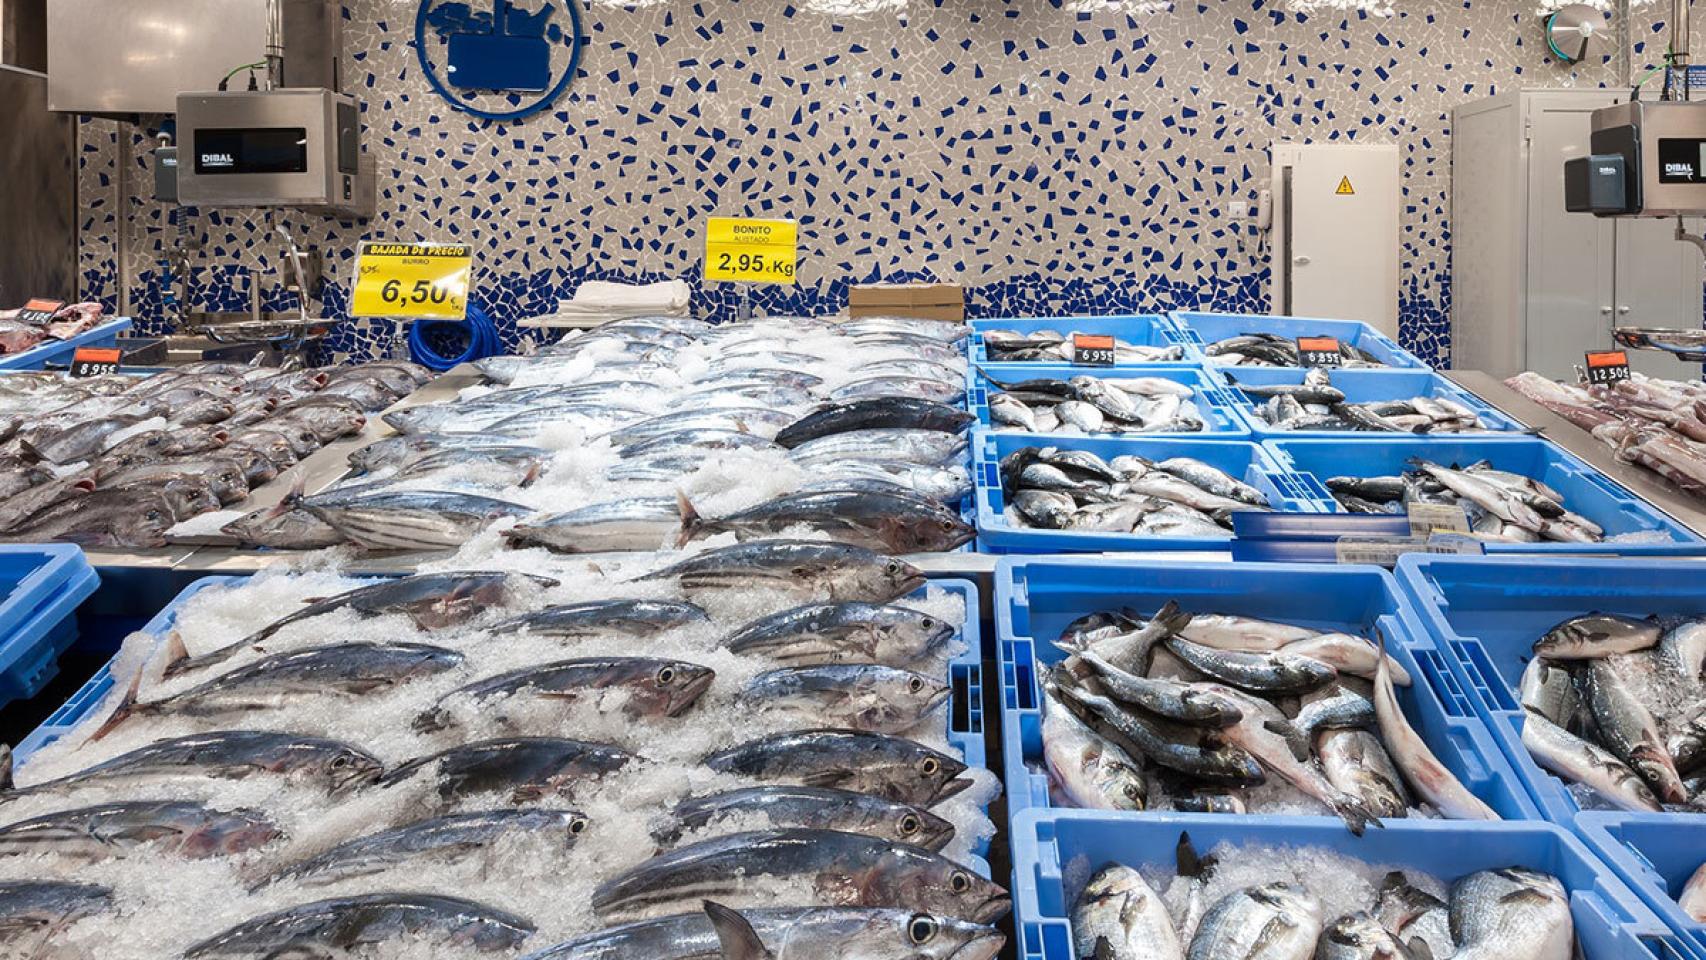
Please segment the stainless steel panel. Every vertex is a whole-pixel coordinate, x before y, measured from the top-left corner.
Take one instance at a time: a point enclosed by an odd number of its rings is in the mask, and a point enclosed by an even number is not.
[[[47,17],[47,71],[49,75],[49,103],[54,110],[105,115],[171,114],[181,92],[213,89],[231,68],[263,60],[266,49],[266,5],[264,0],[50,0]],[[284,0],[285,85],[329,87],[336,83],[341,40],[341,4],[336,0]],[[240,90],[247,80],[240,77],[232,83]]]
[[[0,63],[40,72],[46,70],[46,0],[0,0]]]
[[[372,215],[374,197],[371,165],[363,173],[349,174],[339,171],[338,150],[343,139],[339,127],[339,105],[353,106],[353,99],[321,89],[288,89],[266,92],[192,93],[178,97],[178,134],[181,152],[178,173],[179,201],[187,206],[289,206],[362,216]],[[198,167],[208,154],[198,147],[204,144],[203,130],[301,129],[306,132],[305,171],[269,173],[199,172]],[[359,111],[345,110],[344,117],[359,117]]]
[[[72,300],[78,297],[76,269],[76,192],[73,118],[46,110],[46,78],[39,74],[0,66],[0,103],[9,105],[0,115],[0,198],[0,306],[15,306],[33,295]]]

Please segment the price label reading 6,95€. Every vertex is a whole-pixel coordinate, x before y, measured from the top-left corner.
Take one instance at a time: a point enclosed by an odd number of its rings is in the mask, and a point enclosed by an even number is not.
[[[359,245],[351,310],[352,316],[361,317],[461,320],[465,318],[472,253],[470,245],[453,244],[364,242]]]

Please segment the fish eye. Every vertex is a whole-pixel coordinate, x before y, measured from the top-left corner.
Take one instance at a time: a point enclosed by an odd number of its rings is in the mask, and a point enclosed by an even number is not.
[[[938,773],[940,769],[940,762],[934,758],[925,758],[921,765],[921,769],[924,774],[933,776]]]
[[[921,628],[928,630],[935,628],[936,622],[931,617],[924,617],[919,620]]]
[[[909,813],[902,816],[899,822],[899,833],[903,836],[909,836],[917,832],[920,828],[921,824],[917,816]]]
[[[664,666],[657,671],[656,678],[657,682],[661,685],[668,685],[672,683],[675,677],[675,671],[673,667],[669,666]]]
[[[941,529],[945,531],[954,531],[956,525],[956,521],[945,518],[940,521]]]
[[[336,756],[330,763],[330,768],[334,770],[339,770],[349,766],[350,762],[349,758],[344,756]]]
[[[955,893],[963,893],[970,889],[971,883],[970,879],[965,873],[956,871],[950,878],[950,888]]]
[[[920,677],[913,677],[909,682],[908,686],[911,693],[918,693],[924,688],[924,680]]]
[[[575,817],[570,820],[568,824],[568,832],[572,835],[577,835],[583,832],[589,823],[584,817]]]
[[[1137,801],[1141,799],[1141,795],[1138,787],[1134,784],[1127,784],[1123,787],[1122,792],[1126,798],[1133,801]]]
[[[890,560],[887,564],[885,568],[888,574],[892,575],[900,573],[900,563],[895,560]]]
[[[913,916],[909,921],[907,927],[907,937],[915,945],[922,945],[934,937],[940,927],[934,918],[922,914]]]

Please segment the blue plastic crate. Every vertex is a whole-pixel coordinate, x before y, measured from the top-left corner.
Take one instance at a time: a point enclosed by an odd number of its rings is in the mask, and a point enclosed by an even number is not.
[[[961,596],[966,614],[960,636],[967,649],[948,663],[948,677],[952,691],[948,705],[946,739],[970,768],[988,768],[985,744],[981,672],[980,604],[976,587],[971,581],[954,579],[930,580],[929,585]],[[110,661],[61,707],[14,748],[14,760],[21,766],[32,753],[63,736],[100,709],[114,686]],[[170,633],[183,606],[195,595],[211,587],[240,585],[247,579],[243,577],[206,577],[188,586],[140,631],[158,640]],[[990,874],[986,863],[972,863],[986,875]],[[978,849],[979,856],[987,856],[987,841]],[[0,564],[4,564],[5,552],[0,549]],[[6,613],[0,608],[0,622]]]
[[[1474,411],[1488,429],[1505,432],[1468,435],[1478,438],[1503,438],[1507,435],[1521,436],[1526,427],[1439,375],[1425,370],[1401,370],[1387,371],[1352,369],[1332,371],[1331,384],[1345,394],[1347,402],[1362,403],[1423,397],[1449,399]],[[1290,430],[1271,425],[1259,413],[1267,398],[1251,396],[1239,389],[1239,385],[1262,386],[1302,383],[1305,371],[1300,368],[1223,367],[1213,369],[1211,375],[1225,383],[1224,395],[1259,438],[1360,439],[1392,436],[1388,433],[1363,431]]]
[[[1201,366],[1201,357],[1188,340],[1167,317],[1156,314],[979,319],[971,322],[970,355],[972,363],[989,367],[999,379],[1005,379],[1016,371],[1023,371],[1037,365],[1034,361],[992,361],[989,357],[982,336],[983,330],[1004,329],[1028,333],[1043,330],[1053,330],[1063,334],[1080,333],[1112,335],[1134,346],[1180,346],[1185,351],[1180,361],[1116,364],[1113,369],[1184,367]],[[1109,367],[1083,367],[1078,369],[1089,372]]]
[[[0,370],[9,371],[43,370],[49,363],[68,367],[76,350],[80,347],[115,347],[120,335],[129,331],[133,326],[131,318],[120,317],[106,321],[90,330],[66,340],[47,340],[28,350],[8,355],[0,355]]]
[[[994,606],[1000,659],[1005,777],[1010,812],[1051,806],[1042,758],[1040,665],[1054,664],[1066,656],[1053,642],[1069,622],[1094,610],[1127,607],[1149,615],[1172,599],[1186,611],[1232,613],[1373,637],[1376,626],[1386,637],[1389,652],[1412,677],[1412,686],[1396,688],[1405,714],[1436,756],[1473,792],[1507,819],[1536,819],[1539,814],[1448,662],[1450,658],[1428,634],[1390,574],[1375,567],[1108,560],[1004,559],[996,568]]]
[[[1338,476],[1368,477],[1403,474],[1409,460],[1419,457],[1450,467],[1486,460],[1496,469],[1525,475],[1547,484],[1564,497],[1568,508],[1605,528],[1607,536],[1636,532],[1662,532],[1672,539],[1662,543],[1486,543],[1487,553],[1563,553],[1607,555],[1678,555],[1706,553],[1706,541],[1592,467],[1548,441],[1533,437],[1489,439],[1453,437],[1392,437],[1380,434],[1353,442],[1309,439],[1271,440],[1263,442],[1281,465],[1309,485],[1323,512],[1344,512],[1324,485],[1327,479]]]
[[[1706,858],[1706,816],[1596,811],[1579,814],[1576,819],[1577,832],[1586,845],[1611,867],[1646,904],[1682,936],[1692,942],[1701,954],[1706,956],[1706,925],[1688,916],[1678,904],[1677,897]]]
[[[1149,433],[1142,436],[1173,437],[1212,437],[1220,439],[1247,437],[1250,431],[1245,419],[1237,412],[1227,390],[1199,368],[1168,366],[1133,373],[1118,369],[1101,374],[1112,377],[1134,376],[1154,377],[1188,385],[1195,391],[1190,399],[1204,420],[1206,427],[1204,431],[1185,433]],[[1079,375],[1099,376],[1095,369],[1062,364],[1020,364],[1004,366],[1005,373],[996,373],[997,379],[1009,383],[1035,379],[1066,379]],[[968,372],[968,410],[976,416],[983,427],[1008,432],[1015,428],[996,427],[991,419],[988,407],[988,395],[1000,392],[976,366]],[[1024,368],[1015,376],[1010,370],[1017,366]]]
[[[1373,864],[1425,872],[1449,883],[1478,870],[1520,865],[1555,875],[1568,892],[1576,937],[1586,960],[1693,960],[1696,952],[1661,921],[1611,870],[1597,860],[1575,837],[1548,823],[1399,820],[1359,838],[1348,833],[1337,821],[1302,817],[1244,818],[1209,815],[1168,814],[1137,820],[1091,811],[1032,811],[1016,818],[1012,834],[1017,955],[1022,960],[1078,960],[1071,941],[1070,915],[1077,889],[1067,889],[1063,874],[1073,865],[1088,871],[1112,862],[1171,871],[1180,832],[1188,833],[1195,848],[1205,853],[1222,843],[1326,849]]]
[[[1357,320],[1327,319],[1272,315],[1247,315],[1177,311],[1169,315],[1173,323],[1202,355],[1204,364],[1216,366],[1216,359],[1206,353],[1206,348],[1217,341],[1244,334],[1267,333],[1290,339],[1302,336],[1329,336],[1367,352],[1391,368],[1406,369],[1428,369],[1428,365],[1372,326]]]
[[[1158,550],[1227,550],[1232,534],[1221,537],[1156,537],[1131,534],[1037,529],[1016,526],[1005,515],[1006,502],[999,475],[999,461],[1010,452],[1025,446],[1049,446],[1090,451],[1106,460],[1129,453],[1160,461],[1174,457],[1193,457],[1231,474],[1259,489],[1278,511],[1318,513],[1322,508],[1318,499],[1258,444],[1241,440],[1173,439],[1129,437],[1108,438],[973,431],[973,478],[976,485],[976,517],[979,553],[1051,553]]]
[[[1547,820],[1570,827],[1581,809],[1562,781],[1537,765],[1521,742],[1523,715],[1517,693],[1522,671],[1532,658],[1532,645],[1553,626],[1570,617],[1595,611],[1633,615],[1706,613],[1706,593],[1701,586],[1706,564],[1679,560],[1528,557],[1434,557],[1417,555],[1401,558],[1396,575],[1429,632],[1440,643],[1514,768]]]
[[[75,613],[79,605],[97,589],[100,578],[76,545],[22,545],[0,545],[0,590],[4,590],[4,600],[0,602],[0,706],[37,695],[57,674],[57,659],[74,643],[78,635]]]

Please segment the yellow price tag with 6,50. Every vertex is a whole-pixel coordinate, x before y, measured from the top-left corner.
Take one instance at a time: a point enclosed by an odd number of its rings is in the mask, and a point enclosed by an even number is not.
[[[408,318],[460,320],[465,319],[472,258],[472,247],[460,244],[363,242],[359,244],[351,309],[351,316],[369,318]]]
[[[704,278],[709,281],[732,281],[791,285],[795,283],[798,231],[796,221],[714,217],[708,219]]]

